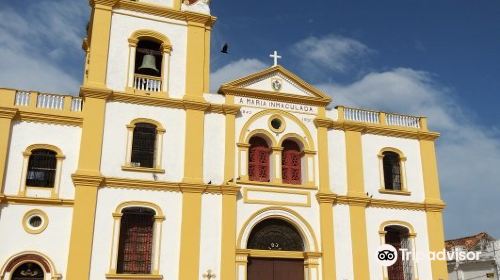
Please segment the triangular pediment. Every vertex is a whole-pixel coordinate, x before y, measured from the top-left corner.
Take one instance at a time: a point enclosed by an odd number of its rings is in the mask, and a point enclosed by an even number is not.
[[[219,92],[224,94],[250,96],[257,98],[290,101],[295,101],[295,103],[302,103],[320,105],[326,105],[331,102],[331,97],[317,89],[283,67],[278,65],[225,84],[221,86]]]

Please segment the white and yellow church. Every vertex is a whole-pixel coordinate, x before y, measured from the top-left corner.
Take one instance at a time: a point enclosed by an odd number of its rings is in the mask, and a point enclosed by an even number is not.
[[[228,280],[416,280],[447,279],[446,262],[398,258],[394,265],[385,268],[377,260],[377,248],[383,243],[422,254],[442,250],[444,246],[442,214],[445,204],[441,201],[434,144],[439,134],[428,130],[426,118],[331,105],[336,92],[325,94],[279,65],[222,85],[217,93],[210,93],[210,34],[216,18],[210,15],[209,0],[90,0],[92,11],[87,37],[82,44],[86,54],[83,84],[78,97],[11,89],[0,89],[0,280],[99,280],[103,279]]]

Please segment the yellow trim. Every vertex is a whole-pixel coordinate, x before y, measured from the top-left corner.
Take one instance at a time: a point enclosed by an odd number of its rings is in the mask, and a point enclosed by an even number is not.
[[[6,260],[4,264],[0,271],[0,279],[4,279],[7,267],[16,259],[24,255],[37,255],[43,259],[45,260],[47,266],[48,265],[49,266],[51,275],[52,276],[52,280],[57,280],[62,279],[62,275],[58,273],[55,266],[53,261],[46,255],[40,252],[36,251],[24,251],[19,253],[18,253],[9,257],[7,261]],[[22,261],[18,263],[15,264],[12,271],[13,271],[22,264],[27,262],[34,261],[32,260],[28,260],[26,261]],[[47,275],[48,272],[44,269],[45,265],[42,264],[36,261],[35,261],[44,271]]]
[[[385,194],[398,195],[410,196],[411,194],[411,192],[402,190],[398,190],[382,189],[383,188],[379,189],[379,193]]]
[[[83,122],[83,118],[80,113],[75,112],[71,113],[58,112],[57,110],[41,109],[38,108],[34,110],[26,109],[19,109],[19,120],[29,122],[34,122],[54,124],[60,125],[77,126],[81,126]]]
[[[297,230],[301,235],[304,242],[308,243],[312,241],[316,250],[319,248],[315,233],[309,223],[302,217],[296,212],[290,209],[284,207],[278,206],[273,206],[271,207],[267,207],[259,210],[250,216],[240,228],[240,232],[237,239],[237,246],[240,246],[242,243],[243,235],[251,222],[257,218],[260,215],[266,212],[275,211],[283,211],[288,213],[293,216],[301,222],[306,228],[312,240],[308,240],[305,233],[303,228],[298,225],[292,220],[287,217],[279,215],[270,215],[263,218],[257,221],[255,221],[255,225],[266,219],[273,218],[277,218],[282,219],[292,224]],[[308,248],[306,249],[310,249],[312,244],[306,244]],[[251,232],[252,228],[248,230]],[[246,242],[245,245],[246,248]]]
[[[116,213],[120,215],[125,208],[134,207],[140,207],[149,208],[155,211],[155,217],[164,217],[164,216],[163,212],[159,206],[153,203],[144,201],[128,201],[121,203],[116,207],[115,212]]]
[[[255,188],[243,188],[243,199],[244,203],[253,204],[275,205],[284,206],[294,206],[307,207],[311,207],[311,201],[310,192],[302,191],[295,191],[287,190],[289,191]],[[252,192],[275,193],[282,194],[286,194],[299,195],[306,196],[307,200],[305,203],[280,201],[276,201],[268,199],[269,200],[249,199],[248,196],[248,191]]]
[[[160,44],[163,52],[163,48],[164,49],[169,52],[171,48],[172,45],[170,39],[165,35],[156,31],[147,29],[140,29],[142,30],[137,30],[133,32],[129,38],[129,42],[131,42],[136,44],[141,40],[151,40],[156,42]]]
[[[56,152],[58,158],[63,158],[65,157],[61,150],[61,149],[56,146],[48,144],[32,144],[25,149],[24,155],[29,156],[30,156],[33,150],[39,149],[43,149],[50,150]]]
[[[271,131],[278,134],[283,132],[286,128],[286,122],[284,118],[280,115],[276,114],[272,115],[271,115],[268,120],[268,126]],[[272,126],[272,122],[274,119],[278,119],[281,123],[281,126],[277,129],[276,129]]]
[[[194,192],[184,192],[182,200],[182,210],[181,237],[180,249],[179,272],[179,279],[199,279],[199,274],[201,223],[201,194]]]
[[[25,213],[22,220],[22,224],[25,231],[31,234],[37,234],[41,233],[47,228],[49,221],[47,214],[43,211],[39,209],[34,209]],[[33,228],[29,223],[29,219],[33,217],[38,216],[42,219],[42,224],[37,228]]]
[[[305,135],[305,141],[302,142],[305,144],[308,150],[314,150],[314,142],[310,132],[306,126],[294,115],[288,112],[283,111],[274,109],[267,109],[252,115],[244,125],[241,130],[239,141],[241,143],[248,143],[248,135],[247,135],[250,125],[260,118],[267,115],[272,115],[277,114],[283,117],[287,118],[298,125],[302,130]],[[273,137],[273,146],[277,146],[276,142]]]
[[[420,149],[423,175],[424,179],[425,201],[428,203],[442,203],[440,195],[440,191],[436,157],[435,146],[433,141],[429,140],[420,140]],[[434,209],[429,209],[426,214],[427,218],[427,227],[429,243],[429,250],[436,252],[444,249],[444,233],[442,215],[441,211]],[[447,279],[447,266],[446,261],[441,261],[433,260],[431,264],[433,279]]]
[[[253,96],[265,99],[273,99],[285,100],[292,103],[298,103],[318,105],[326,106],[331,101],[331,97],[312,86],[294,74],[283,67],[278,65],[250,75],[245,77],[222,85],[219,91],[220,92],[227,95],[236,95]],[[269,76],[274,74],[281,74],[292,81],[294,83],[310,92],[314,96],[304,96],[282,93],[276,96],[276,92],[272,91],[253,90],[245,89],[243,87],[255,81]]]
[[[0,107],[0,196],[2,196],[4,188],[4,180],[6,168],[8,151],[10,142],[11,135],[12,121],[17,113],[17,109],[2,107]],[[0,92],[0,96],[3,95],[3,92]],[[0,104],[0,106],[8,104]]]
[[[235,181],[239,184],[246,185],[264,186],[273,187],[283,188],[292,189],[316,190],[318,189],[318,187],[313,185],[310,186],[305,184],[296,185],[294,184],[287,184],[272,182],[260,182],[258,181],[240,180]]]
[[[390,226],[401,226],[408,229],[410,235],[416,236],[416,233],[413,226],[409,223],[404,221],[394,220],[389,220],[391,221],[386,221],[381,224],[379,228],[379,232],[381,232],[385,231],[385,227]]]
[[[249,257],[268,258],[277,258],[298,259],[303,259],[307,256],[305,252],[297,251],[282,251],[264,250],[246,249],[246,253],[247,252]]]
[[[129,279],[133,280],[135,279],[152,280],[163,279],[163,275],[145,274],[106,274],[105,277],[107,279],[115,279],[119,280],[120,279]]]
[[[136,124],[139,123],[148,123],[156,126],[157,133],[164,133],[165,131],[165,129],[162,124],[158,121],[152,119],[144,118],[137,118],[133,120],[132,120],[129,125],[133,128],[135,128]]]
[[[153,173],[158,173],[162,174],[166,172],[165,171],[164,169],[154,168],[141,167],[129,166],[123,166],[120,168],[124,171],[136,172]]]
[[[41,198],[18,196],[3,196],[2,203],[13,204],[37,205],[41,205],[62,206],[73,206],[74,202],[74,200],[65,199],[45,198]]]
[[[255,136],[258,136],[265,139],[267,143],[269,148],[276,146],[277,141],[276,140],[274,136],[268,131],[264,129],[257,129],[255,130],[254,130],[249,133],[248,134],[244,142],[244,144],[249,144],[251,138]]]

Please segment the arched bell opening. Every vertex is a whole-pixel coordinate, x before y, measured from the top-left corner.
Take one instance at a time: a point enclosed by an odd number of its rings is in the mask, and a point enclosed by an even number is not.
[[[163,54],[161,50],[161,44],[153,41],[147,40],[140,40],[137,45],[136,51],[135,70],[136,74],[151,76],[156,77],[162,77],[162,64]]]

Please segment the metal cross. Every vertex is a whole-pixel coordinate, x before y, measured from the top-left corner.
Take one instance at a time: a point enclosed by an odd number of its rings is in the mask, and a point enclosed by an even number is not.
[[[269,56],[274,59],[274,66],[277,66],[278,64],[278,59],[281,59],[282,57],[283,56],[279,56],[277,51],[273,51],[275,52]]]
[[[202,275],[203,277],[204,278],[208,280],[215,279],[216,277],[216,276],[213,272],[212,274],[212,270],[210,268],[207,272]]]

